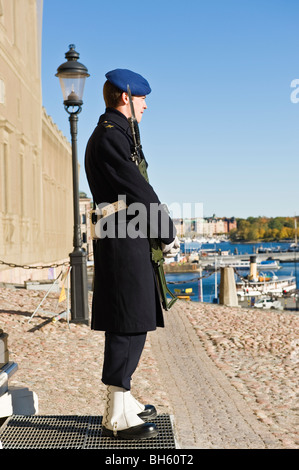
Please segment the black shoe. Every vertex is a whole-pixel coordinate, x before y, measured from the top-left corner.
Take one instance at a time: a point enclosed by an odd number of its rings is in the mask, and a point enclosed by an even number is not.
[[[152,405],[145,405],[145,410],[142,412],[138,414],[138,417],[144,420],[153,419],[157,416],[157,412],[155,407]]]
[[[144,423],[139,425],[128,428],[123,430],[117,431],[117,435],[115,437],[113,430],[106,429],[103,425],[101,437],[109,437],[121,439],[132,440],[134,439],[137,440],[145,439],[155,437],[158,433],[158,431],[155,424],[151,423]]]

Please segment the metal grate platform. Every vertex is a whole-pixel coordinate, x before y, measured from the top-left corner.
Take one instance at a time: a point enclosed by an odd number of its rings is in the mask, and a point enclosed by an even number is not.
[[[162,414],[152,420],[156,425],[159,432],[157,437],[143,440],[125,440],[103,437],[101,437],[101,430],[102,416],[40,416],[36,415],[32,416],[26,416],[14,415],[8,418],[0,429],[0,440],[4,449],[175,449],[176,445],[172,425],[172,421],[170,415]]]

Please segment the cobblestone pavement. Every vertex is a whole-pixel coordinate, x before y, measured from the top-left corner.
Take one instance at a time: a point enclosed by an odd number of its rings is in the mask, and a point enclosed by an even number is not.
[[[180,448],[215,448],[219,449],[236,448],[299,448],[298,425],[298,384],[299,340],[298,332],[299,318],[296,314],[234,308],[191,302],[178,301],[170,311],[165,313],[166,328],[149,333],[141,360],[133,379],[132,392],[142,402],[155,404],[159,413],[173,414],[176,435]],[[0,326],[9,336],[10,359],[18,363],[19,369],[10,381],[10,385],[24,385],[36,392],[39,399],[39,415],[102,415],[104,410],[105,388],[100,380],[104,345],[104,333],[92,331],[87,325],[68,324],[65,320],[52,322],[53,315],[65,309],[64,303],[57,305],[58,294],[50,294],[39,312],[27,323],[45,293],[21,289],[0,288]]]
[[[259,448],[281,448],[281,443],[269,431],[249,410],[245,401],[229,382],[223,373],[215,365],[207,355],[200,343],[196,334],[184,312],[177,307],[166,317],[166,328],[151,336],[151,343],[154,353],[159,359],[159,369],[170,400],[173,403],[177,437],[182,448],[219,448],[223,449],[236,448],[250,449]]]

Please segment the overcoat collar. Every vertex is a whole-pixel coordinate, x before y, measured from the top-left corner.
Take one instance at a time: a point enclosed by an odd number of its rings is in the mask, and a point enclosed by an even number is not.
[[[109,106],[106,110],[105,114],[101,115],[99,119],[99,123],[97,124],[100,124],[105,121],[111,121],[115,123],[125,131],[126,133],[131,134],[130,130],[130,126],[128,120],[125,115],[114,108],[109,108]]]

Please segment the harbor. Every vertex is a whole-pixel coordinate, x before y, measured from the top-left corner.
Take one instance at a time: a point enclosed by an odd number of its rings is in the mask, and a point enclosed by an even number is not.
[[[290,242],[276,243],[231,243],[228,241],[224,241],[216,243],[202,243],[194,241],[187,241],[183,240],[180,245],[180,252],[181,262],[176,260],[176,266],[181,265],[184,258],[192,263],[198,262],[198,270],[207,268],[216,262],[219,264],[237,264],[245,261],[249,262],[251,254],[257,254],[259,261],[265,261],[270,260],[282,263],[296,263],[299,259],[299,248],[295,249],[295,244]],[[166,265],[166,271],[170,266]],[[174,265],[173,263],[168,263]]]
[[[185,300],[196,302],[219,303],[221,268],[230,267],[234,268],[239,307],[261,307],[261,303],[257,304],[262,297],[265,301],[261,308],[278,308],[284,310],[297,310],[297,291],[298,287],[297,276],[297,268],[298,252],[294,250],[294,243],[270,243],[234,244],[227,241],[218,243],[213,245],[190,242],[181,243],[180,255],[177,260],[168,261],[165,265],[166,280],[171,291]],[[255,288],[252,290],[252,283],[245,282],[250,272],[250,260],[254,255],[256,259],[256,279]],[[278,304],[272,303],[279,300]]]

